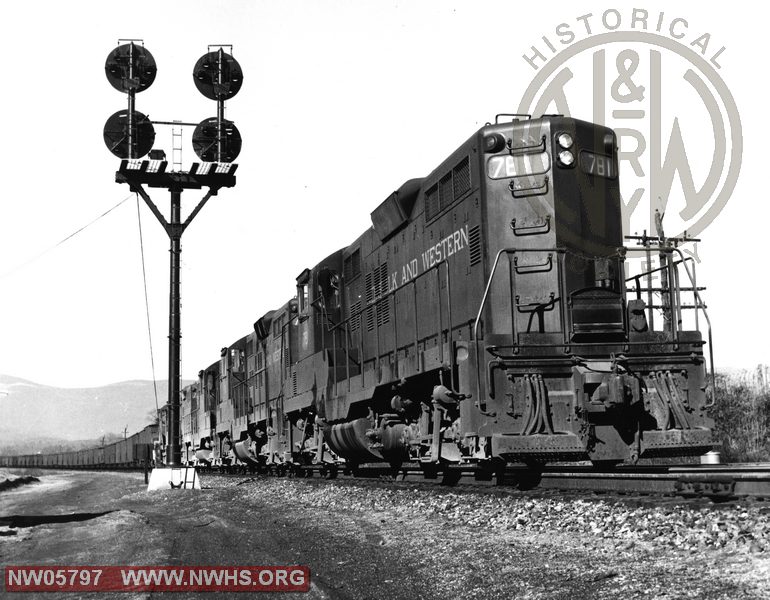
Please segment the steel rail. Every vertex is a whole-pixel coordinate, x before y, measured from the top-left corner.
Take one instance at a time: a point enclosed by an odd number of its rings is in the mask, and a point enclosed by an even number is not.
[[[634,467],[601,468],[579,465],[547,466],[535,471],[523,465],[514,465],[495,471],[456,465],[432,471],[426,471],[417,463],[408,463],[395,470],[380,463],[361,464],[354,472],[340,470],[339,476],[344,479],[367,481],[378,479],[408,483],[424,483],[444,486],[491,487],[502,490],[560,490],[566,492],[591,492],[653,496],[705,497],[717,501],[738,499],[770,500],[770,463],[752,463],[709,465],[672,465],[668,466],[646,465]],[[302,478],[326,473],[322,465],[307,465],[303,470]],[[204,477],[208,474],[226,475],[225,467],[203,470]],[[228,474],[242,476],[249,472],[235,468]]]

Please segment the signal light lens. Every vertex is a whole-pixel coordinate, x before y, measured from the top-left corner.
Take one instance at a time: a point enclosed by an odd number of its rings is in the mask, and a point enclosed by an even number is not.
[[[565,166],[571,166],[574,162],[574,156],[571,152],[567,150],[563,150],[563,151],[559,153],[558,157],[561,164]]]
[[[562,133],[557,136],[557,142],[560,147],[564,149],[569,149],[573,144],[573,139],[571,135],[567,133]]]

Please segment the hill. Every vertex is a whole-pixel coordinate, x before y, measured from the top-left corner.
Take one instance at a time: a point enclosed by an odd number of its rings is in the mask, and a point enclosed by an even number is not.
[[[96,445],[104,436],[106,442],[122,437],[125,428],[130,435],[153,421],[155,410],[155,394],[152,381],[127,381],[94,388],[57,388],[6,375],[0,375],[0,454],[15,454],[74,449]],[[159,406],[163,406],[167,399],[167,381],[157,383]]]

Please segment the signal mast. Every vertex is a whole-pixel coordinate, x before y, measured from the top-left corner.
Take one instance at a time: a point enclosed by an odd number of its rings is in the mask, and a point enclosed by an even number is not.
[[[108,149],[122,160],[115,177],[117,183],[125,183],[142,198],[163,227],[170,240],[169,348],[168,423],[165,469],[154,469],[148,489],[189,488],[201,488],[193,469],[184,468],[181,463],[180,432],[180,395],[181,325],[180,292],[181,238],[183,233],[210,198],[222,188],[234,187],[236,180],[234,174],[238,165],[233,163],[241,149],[241,136],[234,123],[224,118],[224,102],[237,94],[242,85],[243,75],[239,63],[232,57],[232,46],[208,46],[208,51],[196,62],[193,72],[194,85],[204,96],[217,102],[217,114],[196,124],[177,121],[153,121],[135,109],[136,94],[146,90],[153,82],[157,73],[156,61],[140,40],[118,40],[120,45],[109,53],[105,66],[106,77],[114,89],[127,94],[128,108],[113,114],[106,122],[103,134]],[[167,170],[168,163],[162,150],[151,150],[155,140],[154,125],[195,126],[192,138],[193,148],[202,163],[193,163],[189,171]],[[205,194],[183,222],[181,215],[181,195],[184,190],[208,188]],[[143,186],[151,188],[167,188],[170,193],[170,216],[167,220]],[[149,160],[142,160],[149,153]],[[223,50],[229,47],[230,54]]]

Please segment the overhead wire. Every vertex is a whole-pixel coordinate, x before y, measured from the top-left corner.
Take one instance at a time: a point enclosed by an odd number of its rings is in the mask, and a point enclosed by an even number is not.
[[[144,253],[143,238],[139,200],[139,194],[132,193],[110,208],[100,215],[45,250],[26,261],[1,274],[0,279],[4,278],[31,264],[71,239],[112,212],[130,199],[132,195],[136,197],[140,248],[144,288],[146,316],[147,322],[150,354],[156,410],[156,414],[159,407],[156,372],[155,371],[154,356],[151,333],[151,324],[147,286],[146,269]]]
[[[148,297],[146,271],[144,251],[142,226],[139,196],[140,195],[136,194],[137,210],[138,225],[140,248],[144,290],[146,315],[151,365],[156,409],[156,415],[159,411],[159,407],[157,383],[154,360],[154,355],[152,342],[150,313]]]
[[[31,264],[63,244],[77,235],[119,207],[132,197],[132,194],[129,195],[106,211],[88,223],[50,247],[35,256],[0,275],[0,279],[4,278]]]

